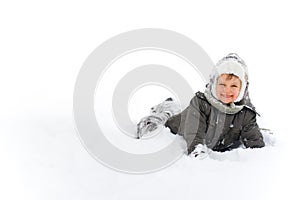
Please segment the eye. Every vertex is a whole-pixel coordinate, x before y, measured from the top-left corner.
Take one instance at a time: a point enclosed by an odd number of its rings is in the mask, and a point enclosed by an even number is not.
[[[236,88],[239,86],[235,85],[230,86]]]

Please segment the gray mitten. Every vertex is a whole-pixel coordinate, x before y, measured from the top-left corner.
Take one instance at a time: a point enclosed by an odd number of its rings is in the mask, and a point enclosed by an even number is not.
[[[211,150],[209,148],[208,149],[206,145],[198,144],[195,149],[191,152],[189,156],[192,158],[202,159],[206,158],[209,154]]]
[[[160,126],[164,125],[168,119],[169,118],[174,115],[179,113],[181,111],[180,108],[179,104],[178,104],[171,98],[167,99],[161,103],[151,108],[150,115],[142,118],[138,124],[137,125],[137,137],[138,139],[142,137],[144,135],[155,130]]]

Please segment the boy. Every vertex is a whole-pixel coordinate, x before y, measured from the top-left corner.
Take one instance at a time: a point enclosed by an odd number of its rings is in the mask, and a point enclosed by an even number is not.
[[[206,89],[204,93],[198,92],[192,99],[189,106],[180,113],[174,114],[169,103],[167,109],[160,109],[160,112],[142,119],[138,125],[138,134],[142,132],[152,131],[161,123],[170,129],[172,133],[182,135],[187,144],[187,152],[191,157],[205,158],[210,150],[224,152],[236,148],[243,144],[247,148],[259,148],[265,146],[262,135],[256,122],[256,113],[255,109],[251,103],[248,94],[248,74],[247,67],[242,59],[236,54],[229,54],[217,63],[215,68],[210,77],[210,81],[207,85]],[[172,99],[168,99],[164,102],[172,102]]]

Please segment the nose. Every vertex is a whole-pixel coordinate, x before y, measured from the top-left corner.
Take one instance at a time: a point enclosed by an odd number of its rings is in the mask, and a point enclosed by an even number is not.
[[[226,94],[231,93],[231,87],[226,86],[224,89],[224,90]]]

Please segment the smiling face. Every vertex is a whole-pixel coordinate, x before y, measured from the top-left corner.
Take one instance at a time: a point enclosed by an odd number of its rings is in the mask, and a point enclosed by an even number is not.
[[[218,77],[217,82],[216,90],[217,98],[222,102],[226,104],[227,104],[231,103],[235,101],[239,95],[241,88],[241,80],[236,76],[232,74],[223,74]]]

